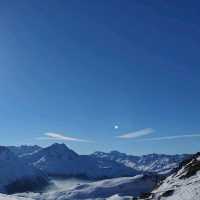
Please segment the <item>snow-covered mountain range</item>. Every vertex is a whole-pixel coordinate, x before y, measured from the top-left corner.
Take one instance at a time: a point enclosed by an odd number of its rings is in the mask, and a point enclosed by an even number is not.
[[[180,162],[189,157],[191,155],[184,154],[180,155],[176,155],[156,154],[152,154],[144,155],[140,156],[128,155],[124,153],[121,153],[117,151],[111,151],[110,153],[98,152],[96,152],[90,155],[98,159],[115,161],[122,164],[126,166],[134,169],[138,171],[149,172],[151,172],[161,174],[169,174],[172,170],[178,166]]]
[[[32,153],[24,154],[20,155],[20,158],[24,160],[27,163],[35,167],[51,176],[74,177],[80,177],[92,179],[97,179],[110,178],[124,176],[133,176],[139,174],[139,172],[133,169],[115,161],[98,159],[92,156],[86,155],[79,155],[70,149],[64,144],[58,144],[56,143],[48,147],[43,148]]]
[[[113,167],[118,168],[122,171],[127,170],[128,173],[132,168],[136,175],[138,171],[141,172],[149,172],[161,174],[169,174],[172,170],[178,166],[180,162],[189,157],[191,155],[185,154],[177,155],[155,154],[142,155],[142,156],[129,155],[116,151],[112,151],[108,153],[100,152],[96,152],[92,154],[88,155],[79,155],[75,152],[63,144],[58,144],[56,143],[46,148],[42,148],[36,145],[32,146],[27,146],[25,145],[17,147],[13,146],[9,148],[13,153],[20,157],[25,161],[32,164],[42,170],[47,171],[47,173],[53,174],[56,172],[57,176],[58,167],[61,173],[62,172],[71,167],[73,167],[73,170],[67,170],[73,174],[77,174],[84,175],[91,177],[90,173],[85,174],[85,170],[77,172],[79,171],[73,166],[80,164],[83,168],[82,163],[88,163],[87,169],[90,165],[94,169],[98,171],[97,168],[105,169],[102,171],[109,171],[108,168]],[[111,175],[116,178],[116,174],[109,174],[108,172],[104,172],[106,176],[110,177]],[[120,177],[126,174],[119,174]],[[103,173],[98,175],[103,177]],[[64,173],[64,175],[70,175],[68,174]],[[50,167],[50,162],[52,166]]]
[[[37,145],[31,145],[33,146],[29,145],[22,145],[20,146],[8,146],[8,147],[15,155],[20,156],[27,154],[32,153],[41,149],[43,148]]]
[[[192,156],[188,155],[175,155],[173,156],[160,154],[153,154],[142,156],[136,156],[128,155],[115,151],[109,153],[97,152],[90,155],[80,155],[70,149],[66,145],[57,143],[45,148],[36,146],[8,147],[0,147],[0,192],[5,193],[12,193],[32,190],[39,186],[41,187],[47,184],[49,179],[47,175],[66,176],[80,176],[92,179],[97,179],[110,178],[89,183],[82,183],[69,189],[45,193],[23,193],[11,195],[0,194],[0,199],[15,200],[22,200],[26,199],[33,200],[56,200],[54,199],[65,200],[81,199],[116,200],[136,199],[145,200],[196,200],[200,199],[200,152]],[[171,173],[166,179],[162,180],[155,174],[166,174],[171,171]]]

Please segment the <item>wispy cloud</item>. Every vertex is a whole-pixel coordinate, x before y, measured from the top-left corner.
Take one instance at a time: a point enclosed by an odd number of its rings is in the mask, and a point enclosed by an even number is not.
[[[144,128],[146,129],[142,129],[134,132],[127,133],[116,137],[119,137],[117,138],[128,139],[138,138],[140,137],[151,134],[151,133],[155,132],[155,130],[151,128]]]
[[[41,140],[58,140],[67,141],[82,142],[93,142],[88,140],[77,138],[71,137],[63,135],[64,134],[57,133],[47,132],[49,133],[44,133],[45,136],[43,137],[39,137],[36,139]]]
[[[200,137],[200,134],[189,134],[185,135],[180,135],[168,136],[158,137],[148,138],[140,139],[137,141],[153,141],[168,140],[180,139],[189,138],[193,138]]]

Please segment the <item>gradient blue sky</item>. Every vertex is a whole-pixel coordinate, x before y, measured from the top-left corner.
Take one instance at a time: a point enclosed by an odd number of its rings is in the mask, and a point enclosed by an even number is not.
[[[13,1],[0,1],[0,129],[1,145],[36,144],[45,146],[55,141],[38,140],[45,132],[61,133],[67,136],[96,141],[94,143],[74,142],[65,142],[72,148],[80,153],[88,153],[98,150],[106,151],[115,150],[134,154],[159,153],[176,153],[200,151],[200,137],[190,138],[176,138],[169,140],[155,140],[157,141],[117,138],[116,136],[146,128],[151,128],[156,131],[140,138],[161,137],[190,134],[200,134],[200,36],[200,17],[199,13],[200,5],[199,1],[173,1],[157,0],[153,1],[141,0],[83,0],[63,0],[29,1],[25,0]],[[112,127],[116,124],[120,127],[116,130]]]

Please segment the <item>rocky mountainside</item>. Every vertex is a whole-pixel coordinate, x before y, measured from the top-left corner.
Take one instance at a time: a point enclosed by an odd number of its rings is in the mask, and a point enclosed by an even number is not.
[[[181,163],[174,173],[161,182],[160,186],[155,189],[150,193],[148,198],[142,198],[140,199],[157,200],[199,200],[200,198],[200,153],[197,153],[189,159]]]
[[[67,158],[67,155],[64,156],[67,162],[73,158],[78,158],[81,160],[88,160],[86,161],[91,162],[95,160],[101,165],[103,163],[110,163],[110,164],[114,162],[124,166],[128,168],[131,168],[137,171],[148,172],[166,175],[171,173],[171,171],[179,165],[182,161],[191,156],[188,154],[177,155],[155,154],[151,154],[139,156],[129,155],[116,151],[112,151],[108,153],[100,152],[96,152],[90,155],[86,156],[82,156],[69,149],[66,152],[70,158]],[[18,147],[14,146],[8,147],[10,150],[18,156],[21,157],[29,162],[34,163],[39,160],[39,156],[41,158],[44,153],[48,151],[52,151],[51,155],[54,154],[59,154],[60,156],[65,153],[66,147],[63,152],[61,146],[59,150],[58,144],[51,147],[43,148],[36,145],[32,146],[24,145]],[[50,156],[49,154],[48,159],[51,160]],[[53,148],[56,148],[56,152],[55,152]],[[41,159],[40,163],[43,161]]]

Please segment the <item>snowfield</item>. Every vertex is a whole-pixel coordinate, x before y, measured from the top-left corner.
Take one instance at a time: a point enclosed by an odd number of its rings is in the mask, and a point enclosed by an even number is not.
[[[114,195],[108,198],[105,199],[108,200],[132,200],[133,198],[134,197],[128,196],[123,196],[123,197],[118,195],[117,193],[116,195]]]
[[[41,194],[37,193],[25,193],[13,195],[17,198],[17,197],[21,197],[29,199],[40,200],[76,200],[97,199],[101,200],[105,199],[112,200],[119,200],[124,199],[124,200],[132,198],[132,196],[137,196],[145,192],[150,192],[156,184],[157,180],[154,176],[138,175],[134,177],[126,177],[110,179],[103,180],[90,183],[81,184],[73,188],[66,191],[63,190],[61,191],[45,193]]]

